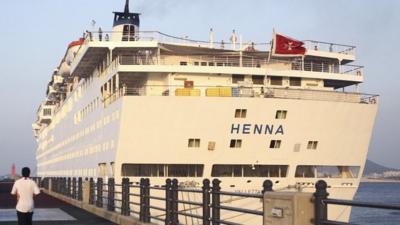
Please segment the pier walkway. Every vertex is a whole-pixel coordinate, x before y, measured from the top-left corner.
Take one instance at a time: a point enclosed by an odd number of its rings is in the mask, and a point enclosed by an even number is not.
[[[82,209],[75,207],[44,193],[42,193],[35,197],[35,209],[33,219],[35,225],[75,225],[116,225],[113,223],[100,217],[93,215]],[[16,202],[16,198],[10,194],[13,183],[11,182],[0,182],[0,225],[17,225],[17,221],[15,209]]]

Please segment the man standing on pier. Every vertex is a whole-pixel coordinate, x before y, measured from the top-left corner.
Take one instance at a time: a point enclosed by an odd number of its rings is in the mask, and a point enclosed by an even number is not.
[[[22,169],[22,178],[16,181],[13,186],[11,193],[12,195],[16,195],[17,199],[17,203],[16,207],[18,220],[18,225],[32,225],[32,218],[33,214],[34,202],[33,197],[39,194],[40,190],[35,182],[29,178],[30,174],[30,170],[27,166]]]

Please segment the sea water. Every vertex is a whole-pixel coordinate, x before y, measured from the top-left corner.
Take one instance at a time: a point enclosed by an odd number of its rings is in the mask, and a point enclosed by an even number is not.
[[[355,197],[356,201],[368,202],[389,204],[395,204],[400,205],[400,183],[376,183],[362,182]],[[362,225],[400,225],[400,210],[395,210],[373,209],[367,208],[353,207],[350,222]]]

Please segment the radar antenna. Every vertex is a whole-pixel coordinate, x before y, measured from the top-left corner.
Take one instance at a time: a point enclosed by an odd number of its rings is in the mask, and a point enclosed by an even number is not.
[[[129,0],[126,0],[126,2],[124,12],[126,15],[129,14]]]

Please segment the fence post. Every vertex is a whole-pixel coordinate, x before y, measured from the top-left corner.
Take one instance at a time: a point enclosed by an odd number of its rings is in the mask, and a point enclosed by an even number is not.
[[[203,185],[202,189],[203,193],[202,192],[203,204],[203,225],[210,225],[210,180],[208,179],[204,179],[203,181]]]
[[[123,178],[122,181],[122,197],[121,210],[121,214],[125,216],[129,216],[130,214],[130,185],[129,178]]]
[[[108,181],[108,200],[107,209],[110,211],[115,211],[115,201],[114,203],[115,195],[115,182],[114,178],[109,178]]]
[[[140,181],[140,202],[139,219],[140,221],[144,222],[144,206],[143,208],[144,204],[144,178],[141,178]]]
[[[327,192],[327,184],[324,180],[319,180],[315,185],[316,191],[314,194],[314,203],[315,211],[314,209],[315,215],[314,224],[317,225],[321,225],[324,220],[327,220],[327,206],[324,202],[327,198],[329,194]]]
[[[149,223],[150,221],[150,182],[149,178],[146,178],[144,181],[144,207],[143,205],[144,213],[144,222]]]
[[[76,191],[77,185],[77,181],[75,177],[72,179],[72,198],[75,199],[77,198],[77,191],[76,193],[77,189]]]
[[[103,207],[103,179],[101,178],[97,178],[97,197],[96,206],[99,207]]]
[[[165,225],[169,225],[171,222],[171,179],[167,178],[169,179],[166,179],[165,192],[166,205],[165,206]]]
[[[79,201],[82,201],[83,200],[82,195],[83,190],[82,187],[82,177],[79,177],[78,180],[78,195],[77,197]]]
[[[171,215],[172,221],[171,221],[173,225],[175,225],[179,224],[178,215],[178,181],[177,179],[173,179],[172,181],[171,194]]]
[[[67,188],[68,184],[68,180],[65,176],[63,183],[63,195],[67,195]]]
[[[273,188],[273,184],[271,180],[265,180],[263,183],[263,189],[262,194],[264,194],[266,192],[273,191],[272,186]]]
[[[89,181],[89,204],[92,205],[94,204],[94,182],[93,178],[90,178]]]
[[[67,182],[67,191],[66,196],[70,197],[71,195],[71,177],[68,177]]]
[[[220,180],[216,179],[214,179],[212,183],[213,183],[212,190],[212,225],[220,225],[220,193],[219,193],[221,188],[220,187]]]

